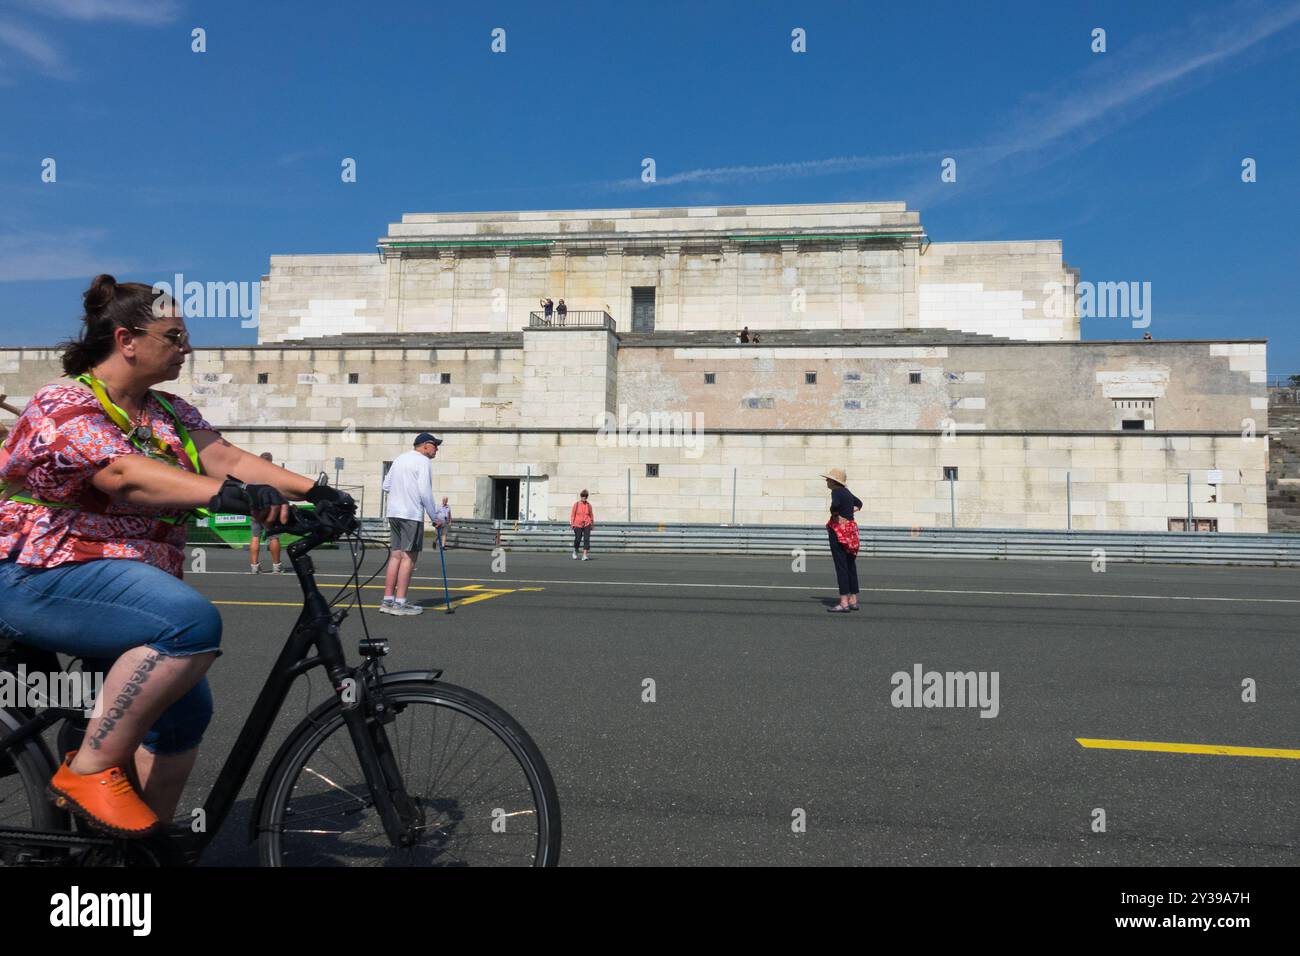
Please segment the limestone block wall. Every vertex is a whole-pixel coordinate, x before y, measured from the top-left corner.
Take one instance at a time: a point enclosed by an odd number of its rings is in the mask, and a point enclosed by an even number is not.
[[[617,337],[605,330],[550,329],[524,331],[522,400],[527,411],[529,423],[537,427],[578,428],[597,428],[603,413],[613,410],[617,392]]]
[[[197,350],[170,390],[194,400],[216,424],[354,427],[459,425],[593,428],[603,412],[686,414],[709,430],[730,428],[789,429],[1117,430],[1124,418],[1145,418],[1152,431],[1268,431],[1265,343],[1148,342],[967,346],[617,348],[617,339],[602,330],[550,330],[525,332],[525,349],[296,349],[265,347]],[[59,378],[59,356],[50,349],[0,350],[0,389],[21,405],[41,385]],[[1124,409],[1133,403],[1150,402],[1149,412]]]
[[[919,325],[924,328],[946,328],[1027,340],[1079,340],[1080,328],[1074,304],[1075,271],[1064,266],[1061,241],[941,243],[932,243],[918,259]],[[1067,288],[1064,298],[1067,314],[1059,319],[1044,314],[1045,284],[1056,283]]]
[[[731,517],[733,468],[736,472],[736,519],[743,524],[823,523],[828,495],[819,474],[829,467],[845,467],[851,489],[866,503],[858,519],[867,524],[913,527],[947,527],[950,520],[948,483],[942,479],[944,466],[957,466],[957,523],[959,527],[1066,528],[1066,472],[1072,475],[1073,525],[1076,529],[1163,531],[1186,514],[1185,472],[1192,473],[1194,516],[1217,519],[1220,532],[1266,532],[1267,441],[1217,437],[962,434],[947,442],[938,434],[712,434],[681,448],[625,446],[589,432],[449,432],[434,465],[436,496],[448,495],[454,515],[487,517],[482,489],[492,476],[533,476],[534,514],[563,521],[579,488],[589,488],[598,522],[626,520],[628,471],[632,476],[632,520],[723,523]],[[237,444],[270,451],[290,468],[308,473],[330,467],[335,454],[346,459],[343,483],[365,484],[368,512],[377,513],[382,465],[410,446],[407,435],[359,432],[354,442],[343,442],[338,434],[248,433],[227,432]],[[1213,469],[1222,471],[1222,482],[1214,487],[1207,482]],[[658,464],[658,477],[646,477],[646,464]]]
[[[959,429],[1117,430],[1123,418],[1138,416],[1118,407],[1124,399],[1151,400],[1150,428],[1165,431],[1247,431],[1266,431],[1265,343],[1165,343],[1141,342],[1009,345],[782,348],[743,346],[707,348],[624,348],[618,354],[619,405],[648,415],[657,412],[701,415],[706,428]]]
[[[399,426],[417,430],[444,425],[516,426],[522,423],[522,352],[518,349],[298,349],[255,348],[197,349],[177,380],[160,386],[193,402],[213,424],[223,428],[236,424],[266,426],[348,428]],[[51,349],[0,350],[0,390],[9,394],[11,403],[21,407],[40,386],[60,379],[59,354]]]
[[[258,315],[258,341],[262,343],[374,330],[383,326],[388,295],[386,266],[373,254],[357,255],[292,255],[271,257],[270,273],[261,282]]]
[[[262,288],[261,343],[358,331],[399,332],[516,331],[543,297],[565,299],[570,311],[607,309],[625,331],[631,327],[632,288],[655,289],[655,326],[660,330],[901,328],[944,327],[1030,340],[1078,339],[1078,317],[1049,318],[1043,313],[1045,282],[1073,289],[1075,272],[1064,265],[1060,241],[923,244],[919,215],[898,202],[815,206],[723,207],[494,213],[408,214],[380,241],[385,255],[274,256]]]

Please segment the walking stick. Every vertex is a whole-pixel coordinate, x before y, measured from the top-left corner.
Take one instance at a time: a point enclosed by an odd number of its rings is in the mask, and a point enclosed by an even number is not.
[[[446,602],[446,614],[455,614],[451,606],[447,581],[445,558],[445,552],[443,546],[443,529],[440,527],[436,529],[437,533],[444,583],[444,590]]]

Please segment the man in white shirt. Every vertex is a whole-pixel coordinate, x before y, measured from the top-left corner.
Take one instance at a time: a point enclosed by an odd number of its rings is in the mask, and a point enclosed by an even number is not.
[[[428,432],[422,432],[415,438],[413,450],[403,453],[392,463],[383,483],[383,490],[387,493],[386,512],[391,534],[391,552],[386,575],[385,593],[380,612],[401,616],[421,614],[423,608],[417,604],[407,604],[406,595],[417,557],[423,545],[423,516],[428,514],[436,529],[440,529],[443,523],[434,500],[432,489],[432,461],[436,456],[441,441]]]

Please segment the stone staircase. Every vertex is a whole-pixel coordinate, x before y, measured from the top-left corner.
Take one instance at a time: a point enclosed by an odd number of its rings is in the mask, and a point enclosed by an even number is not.
[[[1280,483],[1283,479],[1300,480],[1300,404],[1285,404],[1271,401],[1269,409],[1269,466],[1267,480],[1268,525],[1270,532],[1300,532],[1300,484],[1286,486]]]

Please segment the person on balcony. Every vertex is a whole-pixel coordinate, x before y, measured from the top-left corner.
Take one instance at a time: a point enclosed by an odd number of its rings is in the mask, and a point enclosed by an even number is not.
[[[540,303],[543,308],[544,319],[546,324],[550,325],[555,303],[549,298],[543,298]]]
[[[555,309],[559,325],[564,325],[567,313],[567,306],[564,299],[560,299]]]

